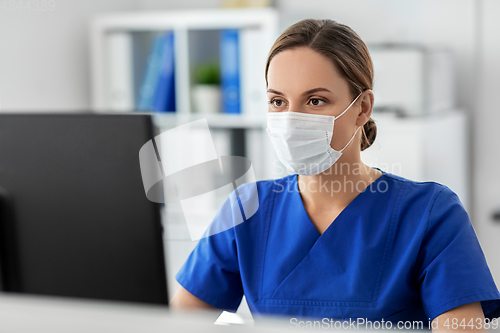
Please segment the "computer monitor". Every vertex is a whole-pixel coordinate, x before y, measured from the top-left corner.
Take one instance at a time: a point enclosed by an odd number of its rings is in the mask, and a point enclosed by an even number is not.
[[[0,114],[0,264],[3,290],[11,292],[157,304],[167,304],[168,300],[162,229],[159,204],[148,201],[144,192],[139,161],[139,149],[154,136],[151,116],[146,114]]]

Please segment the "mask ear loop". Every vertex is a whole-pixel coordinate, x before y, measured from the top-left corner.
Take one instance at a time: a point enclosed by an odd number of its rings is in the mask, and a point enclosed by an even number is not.
[[[362,93],[362,91],[352,102],[339,116],[335,117],[335,119],[337,119],[341,117],[344,113],[348,111],[351,106],[355,103]]]
[[[355,132],[354,134],[349,141],[339,152],[342,153],[344,149],[345,150],[347,148],[354,138],[359,130],[362,126],[359,126]]]

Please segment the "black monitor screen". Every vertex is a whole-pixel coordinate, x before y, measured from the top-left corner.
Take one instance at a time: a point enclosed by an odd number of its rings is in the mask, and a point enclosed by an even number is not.
[[[160,304],[168,303],[162,231],[159,204],[148,201],[144,191],[139,162],[139,149],[154,136],[151,116],[144,114],[80,114],[0,114],[0,259],[3,290],[12,292]]]

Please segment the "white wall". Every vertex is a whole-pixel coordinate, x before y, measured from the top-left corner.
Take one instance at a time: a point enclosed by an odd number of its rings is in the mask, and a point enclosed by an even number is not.
[[[494,222],[491,217],[494,211],[500,211],[500,151],[498,134],[499,130],[498,120],[500,115],[500,108],[497,99],[500,89],[500,23],[498,19],[500,12],[500,2],[496,0],[481,0],[478,18],[480,23],[479,74],[479,85],[475,88],[471,86],[471,91],[477,94],[474,100],[476,104],[471,119],[474,138],[472,154],[474,173],[473,203],[475,208],[475,225],[490,268],[493,272],[498,286],[500,286],[500,221]]]
[[[55,1],[56,5],[55,11],[30,11],[26,10],[0,11],[0,106],[2,110],[16,111],[33,110],[48,110],[55,111],[88,109],[90,105],[88,32],[89,17],[98,12],[137,9],[138,5],[136,0],[88,0],[84,1],[66,0],[64,1]]]
[[[215,8],[219,7],[219,4],[222,3],[222,0],[184,0],[178,1],[152,0],[137,0],[141,9],[148,10],[155,10],[188,9],[196,9]]]
[[[283,29],[301,19],[308,18],[330,18],[349,26],[355,30],[367,44],[374,43],[413,43],[417,44],[447,46],[451,48],[456,54],[456,59],[458,98],[458,105],[470,110],[474,106],[472,101],[473,93],[470,88],[470,80],[474,75],[475,39],[476,28],[475,15],[475,0],[348,0],[317,0],[313,1],[291,0],[278,0],[278,5],[282,16],[281,25]]]

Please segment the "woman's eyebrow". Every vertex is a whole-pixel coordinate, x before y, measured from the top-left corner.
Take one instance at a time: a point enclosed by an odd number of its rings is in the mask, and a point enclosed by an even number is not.
[[[316,92],[323,91],[332,93],[331,92],[331,91],[325,88],[319,87],[317,88],[315,88],[307,91],[302,94],[304,97],[304,95],[308,95],[312,94]]]
[[[313,94],[313,93],[321,91],[330,92],[331,94],[331,91],[325,88],[319,87],[304,92],[303,94],[302,92],[302,96]],[[277,91],[273,89],[268,89],[267,92],[269,93],[273,93],[277,95],[283,96],[285,95],[281,92]]]
[[[284,94],[280,92],[273,89],[268,89],[267,91],[268,93],[272,93],[282,96],[284,96]]]

